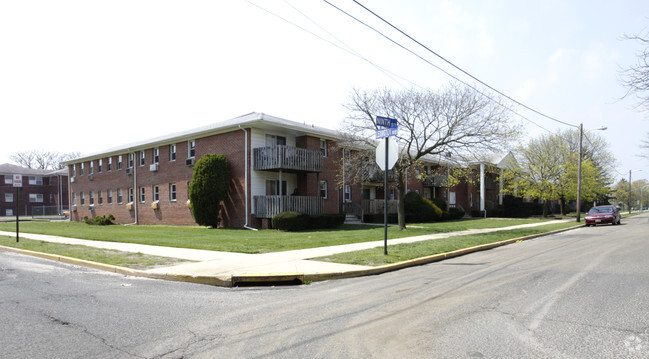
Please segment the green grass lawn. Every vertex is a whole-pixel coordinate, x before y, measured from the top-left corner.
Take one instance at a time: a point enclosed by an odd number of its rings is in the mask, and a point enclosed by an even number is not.
[[[537,227],[499,231],[490,233],[452,237],[405,244],[392,245],[388,247],[388,255],[384,255],[384,248],[380,247],[359,251],[343,253],[319,258],[314,258],[314,260],[370,266],[377,266],[401,262],[409,260],[471,247],[545,232],[572,227],[578,225],[575,221],[566,223],[558,223],[545,225]]]
[[[17,244],[15,237],[0,236],[0,245],[44,253],[48,253],[53,254],[101,263],[141,270],[148,269],[160,266],[169,266],[187,261],[179,259],[147,255],[140,253],[133,253],[107,249],[103,249],[78,245],[60,244],[21,238]]]
[[[75,238],[187,248],[246,253],[263,253],[328,246],[343,244],[383,240],[383,226],[347,225],[335,229],[301,232],[282,232],[275,230],[214,229],[192,226],[156,226],[144,225],[124,226],[120,225],[104,226],[91,226],[84,223],[72,222],[20,222],[20,232],[56,235]],[[406,231],[399,231],[395,225],[388,228],[388,239],[482,228],[494,228],[549,221],[534,219],[488,219],[486,220],[463,220],[433,223],[423,223],[410,225]],[[0,230],[15,232],[15,223],[0,223]]]

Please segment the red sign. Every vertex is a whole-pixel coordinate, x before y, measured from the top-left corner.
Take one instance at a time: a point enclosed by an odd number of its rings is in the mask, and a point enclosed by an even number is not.
[[[13,187],[22,187],[23,182],[22,181],[22,175],[20,174],[13,174]]]

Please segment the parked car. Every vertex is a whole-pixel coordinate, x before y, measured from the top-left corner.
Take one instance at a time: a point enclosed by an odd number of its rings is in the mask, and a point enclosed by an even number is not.
[[[598,206],[591,208],[585,218],[586,226],[594,226],[600,224],[609,223],[613,225],[621,223],[621,216],[619,210],[615,206],[611,205],[606,205],[602,206]]]

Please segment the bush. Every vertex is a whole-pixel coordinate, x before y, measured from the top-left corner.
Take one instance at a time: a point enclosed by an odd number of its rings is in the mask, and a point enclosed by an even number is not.
[[[382,213],[378,214],[365,214],[363,217],[363,222],[366,223],[384,223],[384,215],[385,214]],[[394,224],[398,223],[398,214],[394,213],[389,213],[388,216],[388,223]]]
[[[189,190],[190,203],[192,212],[194,219],[197,224],[214,228],[218,226],[220,219],[221,202],[226,199],[229,190],[231,179],[227,159],[224,155],[210,154],[206,154],[197,161],[194,168],[192,179]]]
[[[451,219],[460,219],[464,217],[465,213],[466,212],[461,209],[456,207],[453,207],[448,210],[450,220]]]
[[[273,217],[271,221],[273,228],[284,231],[298,231],[310,229],[315,229],[334,228],[343,224],[345,219],[345,214],[329,214],[315,215],[311,216],[303,213],[295,212],[282,212]]]
[[[113,222],[115,219],[113,215],[109,214],[108,216],[95,216],[95,217],[91,219],[86,216],[85,215],[83,219],[86,224],[91,225],[110,225],[114,224]]]
[[[440,209],[444,212],[444,211],[448,211],[448,206],[447,201],[441,198],[434,198],[430,200]]]
[[[405,202],[406,222],[430,222],[441,219],[444,212],[431,201],[424,198],[415,192],[408,192],[405,197]]]

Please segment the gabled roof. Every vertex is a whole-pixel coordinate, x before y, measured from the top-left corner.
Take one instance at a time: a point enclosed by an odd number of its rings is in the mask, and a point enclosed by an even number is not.
[[[44,169],[36,169],[28,168],[12,164],[7,163],[3,164],[0,164],[0,174],[3,175],[19,174],[23,175],[42,176],[67,175],[67,169],[56,170]]]
[[[269,130],[278,130],[296,135],[311,135],[326,139],[338,139],[340,136],[337,131],[313,125],[309,125],[272,116],[262,113],[253,112],[248,114],[231,119],[192,129],[123,145],[102,151],[83,156],[76,159],[64,162],[66,165],[83,161],[106,157],[150,148],[162,145],[171,144],[176,142],[190,140],[232,131],[241,128],[257,128]]]

